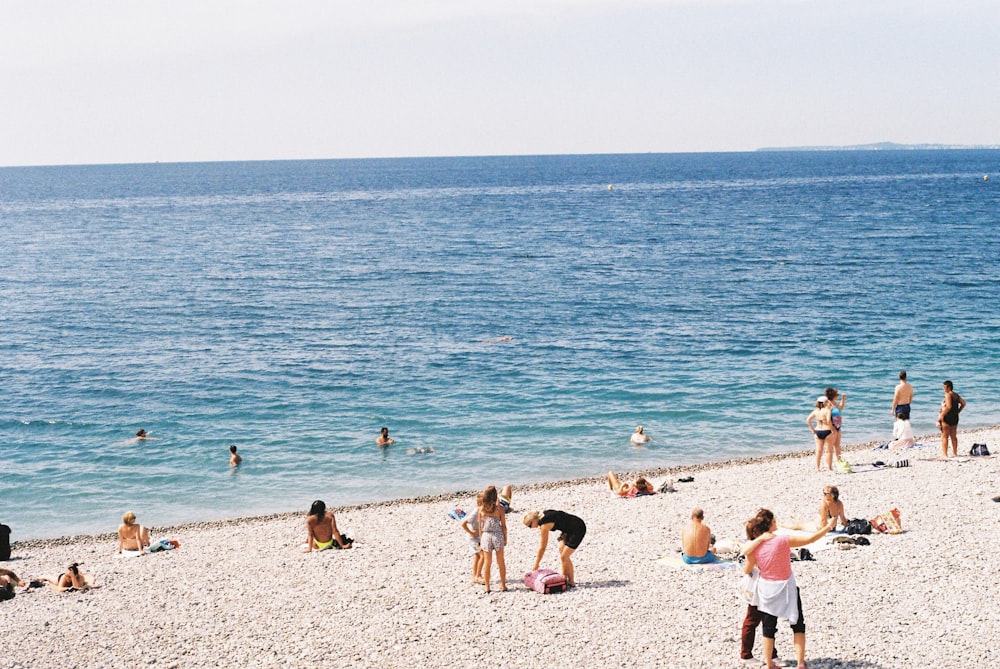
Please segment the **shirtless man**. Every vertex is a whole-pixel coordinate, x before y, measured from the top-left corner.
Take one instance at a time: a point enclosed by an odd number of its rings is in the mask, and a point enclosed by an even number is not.
[[[382,427],[379,435],[376,439],[376,443],[380,448],[384,448],[394,443],[394,441],[389,435],[389,431],[387,427]]]
[[[710,528],[703,523],[704,516],[703,509],[696,508],[692,511],[691,519],[682,530],[682,560],[687,564],[702,564],[714,562],[716,558],[714,552],[714,541]]]
[[[900,383],[895,388],[891,411],[894,416],[902,416],[904,420],[909,420],[911,405],[913,394],[913,387],[907,380],[907,375],[905,370],[899,372]]]
[[[231,454],[230,461],[230,467],[238,467],[242,461],[242,457],[237,453],[237,445],[232,445],[228,448]]]

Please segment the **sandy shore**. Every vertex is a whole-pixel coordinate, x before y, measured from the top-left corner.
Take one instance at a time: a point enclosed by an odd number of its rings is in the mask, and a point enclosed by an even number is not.
[[[1000,615],[996,540],[1000,539],[998,457],[941,461],[938,438],[930,435],[927,448],[902,452],[870,451],[870,444],[844,449],[853,464],[909,458],[911,467],[853,474],[815,473],[810,454],[798,454],[648,473],[655,482],[688,474],[696,480],[676,485],[678,492],[637,499],[617,499],[606,495],[602,478],[516,489],[506,554],[510,592],[486,594],[470,582],[471,553],[458,522],[446,517],[452,507],[473,508],[472,493],[337,509],[339,528],[357,540],[353,550],[302,554],[304,513],[156,529],[154,517],[139,520],[154,527],[153,539],[179,539],[181,549],[132,559],[115,559],[112,535],[15,543],[13,560],[0,564],[26,578],[57,575],[70,561],[80,561],[103,589],[61,594],[37,588],[0,604],[0,628],[5,631],[0,667],[204,666],[525,667],[738,667],[740,626],[746,606],[736,593],[738,570],[696,572],[662,565],[654,559],[677,549],[680,529],[694,506],[705,508],[706,521],[720,539],[740,537],[744,520],[762,506],[772,509],[780,520],[814,517],[824,484],[838,485],[849,517],[869,518],[895,507],[901,511],[903,535],[872,535],[870,547],[816,551],[816,561],[792,563],[803,594],[810,668],[1000,667]],[[521,581],[537,550],[539,533],[520,524],[524,510],[560,508],[585,518],[589,531],[574,560],[579,586],[564,594],[545,596],[527,590]],[[979,441],[1000,453],[1000,428],[961,433],[960,453]],[[783,659],[792,657],[791,632],[782,621],[776,642]],[[552,544],[542,566],[558,568]]]

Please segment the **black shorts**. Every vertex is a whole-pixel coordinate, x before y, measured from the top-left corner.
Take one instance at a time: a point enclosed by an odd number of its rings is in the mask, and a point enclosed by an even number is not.
[[[562,533],[559,537],[559,541],[566,544],[565,545],[569,548],[576,550],[581,543],[586,533],[586,525],[581,521],[579,527],[575,527],[572,531]]]

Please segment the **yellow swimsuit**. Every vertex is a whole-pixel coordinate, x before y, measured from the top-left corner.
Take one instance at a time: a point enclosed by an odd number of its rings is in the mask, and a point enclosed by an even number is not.
[[[331,540],[327,542],[321,542],[314,539],[314,544],[316,549],[320,550],[331,549],[335,539],[331,538]]]

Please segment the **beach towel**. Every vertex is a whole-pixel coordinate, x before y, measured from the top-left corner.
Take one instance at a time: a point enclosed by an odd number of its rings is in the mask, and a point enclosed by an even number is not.
[[[137,557],[143,555],[145,551],[122,550],[119,554],[118,552],[115,557],[119,559],[126,558]]]
[[[852,466],[852,473],[859,473],[877,471],[885,471],[891,468],[882,463],[880,466],[880,464],[871,463],[873,464],[860,464]]]
[[[461,520],[465,518],[466,514],[463,510],[459,508],[455,508],[447,513],[450,518],[457,520]]]
[[[684,562],[679,553],[675,553],[657,557],[655,562],[659,565],[667,568],[682,569],[695,572],[710,571],[719,571],[742,567],[737,561],[720,560],[705,564],[688,564]]]

